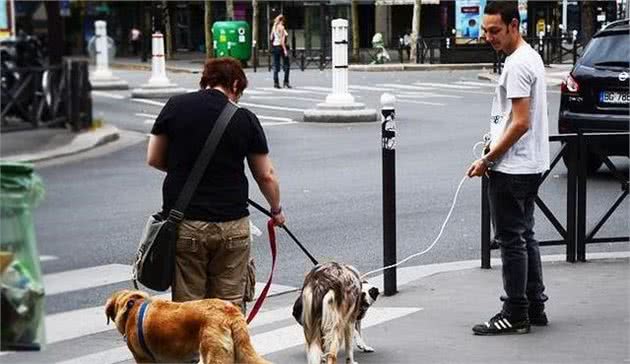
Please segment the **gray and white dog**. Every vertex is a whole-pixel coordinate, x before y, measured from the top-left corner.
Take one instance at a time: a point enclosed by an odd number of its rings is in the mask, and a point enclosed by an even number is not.
[[[361,322],[367,310],[376,300],[379,294],[379,289],[365,282],[361,282],[359,273],[354,267],[333,262],[316,265],[305,278],[301,293],[294,304],[293,309],[293,317],[303,326],[306,343],[306,349],[309,364],[320,364],[325,357],[327,363],[331,364],[336,363],[338,349],[343,341],[345,345],[346,363],[355,364],[352,347],[353,337],[358,348],[365,352],[373,352],[373,348],[367,345],[361,334]]]

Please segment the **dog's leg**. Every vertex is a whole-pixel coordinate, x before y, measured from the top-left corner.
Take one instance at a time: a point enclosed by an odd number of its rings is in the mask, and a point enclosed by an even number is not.
[[[359,320],[355,322],[354,337],[355,342],[357,346],[361,351],[366,352],[374,352],[374,349],[365,342],[362,335],[361,328],[361,321]]]
[[[345,329],[344,330],[344,340],[346,355],[346,364],[356,364],[358,363],[354,361],[353,348],[353,336],[354,328],[350,325],[346,325]]]
[[[222,336],[223,337],[213,335],[213,332],[209,331],[204,333],[200,340],[200,345],[199,349],[200,357],[200,361],[204,364],[219,364],[226,363],[230,364],[234,363],[235,358],[234,347],[234,343],[231,337],[226,335]]]
[[[322,362],[322,357],[323,353],[322,351],[321,342],[317,339],[315,340],[309,344],[307,344],[307,360],[308,364],[321,364]]]

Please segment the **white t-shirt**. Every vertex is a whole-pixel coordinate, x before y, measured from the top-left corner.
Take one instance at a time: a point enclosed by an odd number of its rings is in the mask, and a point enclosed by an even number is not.
[[[512,98],[530,97],[529,115],[530,119],[530,129],[502,156],[497,160],[493,170],[510,174],[528,174],[541,173],[549,169],[549,140],[546,89],[544,64],[539,54],[527,44],[523,44],[506,58],[504,68],[495,91],[490,120],[491,148],[500,138],[512,121]]]

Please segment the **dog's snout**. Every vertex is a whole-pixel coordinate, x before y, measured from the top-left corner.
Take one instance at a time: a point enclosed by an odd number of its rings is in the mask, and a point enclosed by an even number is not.
[[[368,292],[370,296],[375,301],[380,293],[377,287],[373,287],[369,289]]]

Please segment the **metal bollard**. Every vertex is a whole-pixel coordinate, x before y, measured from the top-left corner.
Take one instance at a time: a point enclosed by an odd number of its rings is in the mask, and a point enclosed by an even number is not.
[[[385,92],[381,97],[382,130],[382,173],[383,195],[383,262],[385,267],[396,263],[396,212],[395,167],[396,128],[395,119],[395,103],[396,99],[394,95]],[[397,293],[396,272],[396,267],[384,270],[384,292],[385,296],[390,296]]]
[[[253,71],[256,72],[257,72],[258,62],[256,40],[253,40],[252,43],[253,66]]]

